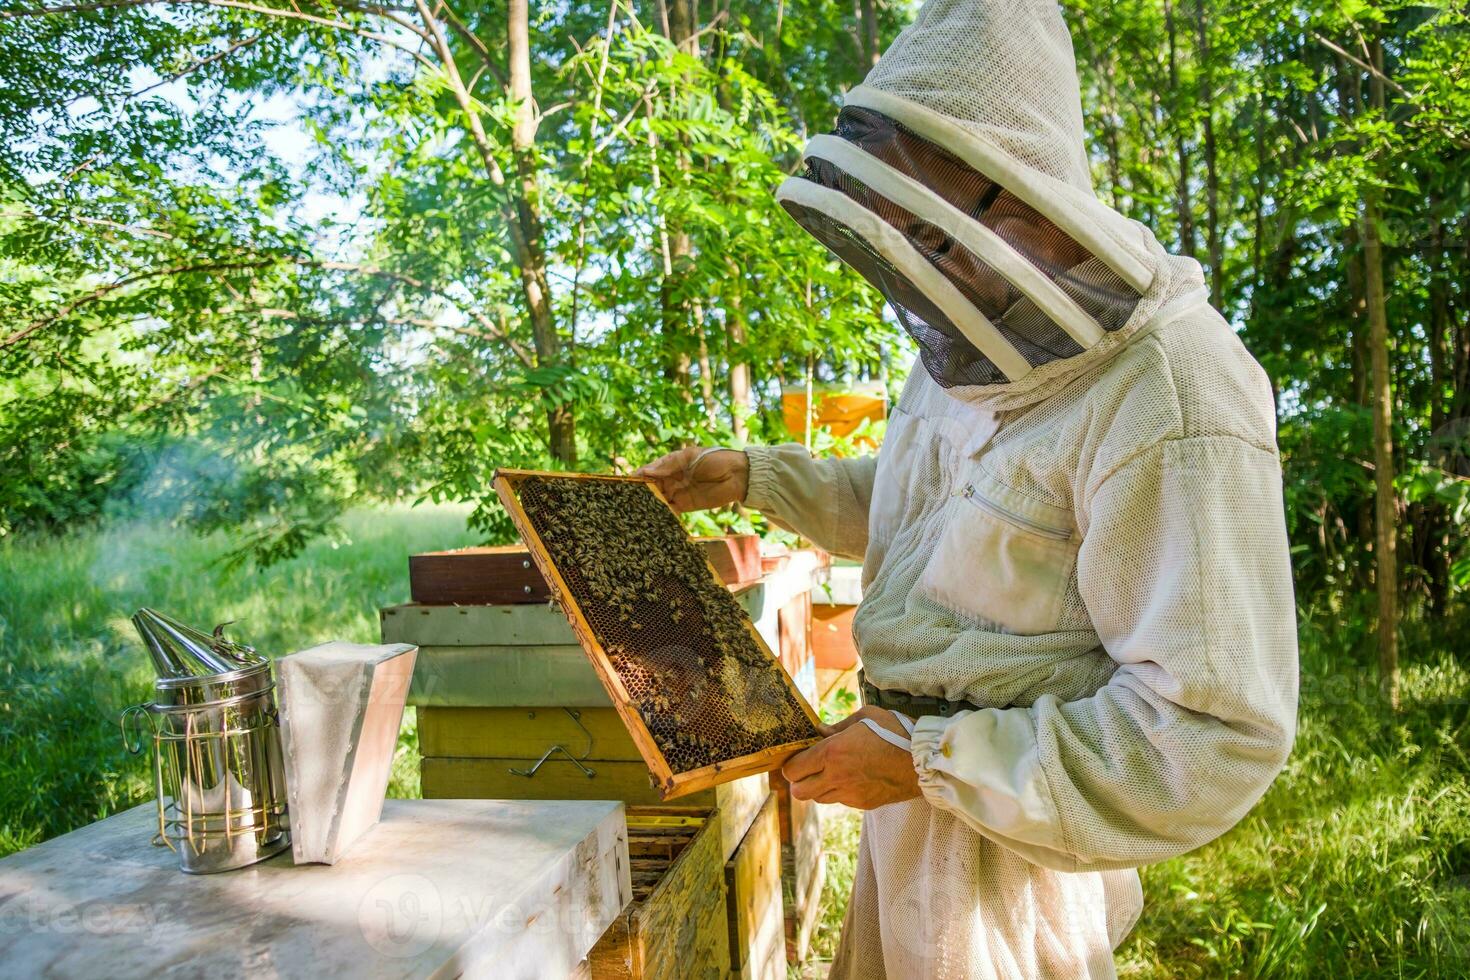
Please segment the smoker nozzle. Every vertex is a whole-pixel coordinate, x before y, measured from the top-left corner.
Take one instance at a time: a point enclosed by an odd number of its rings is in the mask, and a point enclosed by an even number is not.
[[[132,616],[132,621],[149,652],[161,679],[198,677],[229,672],[264,663],[264,659],[252,647],[224,638],[222,626],[216,627],[213,635],[204,633],[148,608],[141,608]]]

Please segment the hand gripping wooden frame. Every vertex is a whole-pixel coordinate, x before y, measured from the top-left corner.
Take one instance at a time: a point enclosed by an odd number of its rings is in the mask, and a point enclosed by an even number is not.
[[[665,801],[704,790],[740,777],[771,771],[795,753],[820,740],[819,736],[767,747],[756,752],[684,772],[673,772],[588,620],[518,499],[520,482],[530,478],[621,481],[642,484],[665,506],[669,506],[652,481],[637,477],[507,469],[497,469],[492,484],[549,586],[552,601],[561,608],[650,771],[652,782]],[[815,732],[820,732],[820,720],[749,619],[743,616],[750,638],[768,658]],[[713,581],[725,586],[718,573],[706,557],[706,563]]]

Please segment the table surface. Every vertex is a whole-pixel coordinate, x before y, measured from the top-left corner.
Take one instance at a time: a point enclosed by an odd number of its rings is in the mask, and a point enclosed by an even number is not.
[[[245,869],[205,876],[183,875],[172,850],[150,844],[157,816],[153,803],[141,806],[0,860],[0,976],[51,977],[406,977],[445,976],[547,977],[569,974],[632,897],[622,803],[598,801],[388,800],[381,821],[334,865],[293,865],[289,851]]]

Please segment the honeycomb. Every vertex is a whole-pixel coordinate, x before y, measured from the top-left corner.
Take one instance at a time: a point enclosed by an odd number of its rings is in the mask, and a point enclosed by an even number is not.
[[[819,735],[784,679],[780,664],[754,640],[742,606],[710,573],[703,551],[688,537],[674,513],[643,483],[635,481],[524,476],[512,484],[523,509],[673,773],[684,773]]]

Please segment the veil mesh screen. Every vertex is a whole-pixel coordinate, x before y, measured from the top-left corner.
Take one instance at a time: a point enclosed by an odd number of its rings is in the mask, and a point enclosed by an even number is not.
[[[799,224],[882,293],[904,328],[919,344],[921,358],[928,373],[944,387],[1005,383],[1008,379],[995,364],[979,352],[924,294],[848,226],[820,212],[786,200],[782,205]]]
[[[704,554],[691,540],[673,512],[641,481],[524,476],[511,482],[522,507],[664,757],[673,773],[686,772],[819,735],[785,682],[780,664],[752,638],[747,616],[737,600],[711,576]]]
[[[1061,328],[1050,320],[1033,302],[990,265],[932,223],[909,212],[826,160],[809,159],[806,178],[839,190],[901,234],[916,251],[947,278],[975,309],[979,310],[1033,367],[1082,353],[1084,349]],[[968,344],[961,333],[946,321],[945,333]]]
[[[834,133],[900,173],[920,182],[951,205],[989,229],[1046,276],[1107,332],[1126,325],[1141,297],[1111,269],[1055,223],[945,149],[921,137],[881,113],[858,107],[843,108]],[[938,226],[901,207],[830,162],[814,155],[806,160],[805,180],[839,191],[881,221],[947,278],[1033,368],[1084,353],[1077,341],[994,268]],[[802,226],[882,292],[902,324],[919,344],[926,370],[943,387],[1003,383],[1008,380],[920,290],[906,279],[857,231],[819,211],[787,200],[782,205]]]
[[[1055,282],[1108,332],[1124,326],[1141,296],[1132,287],[1050,219],[943,148],[918,135],[880,112],[853,106],[840,110],[835,133],[899,172],[922,183],[954,207],[984,225]]]

